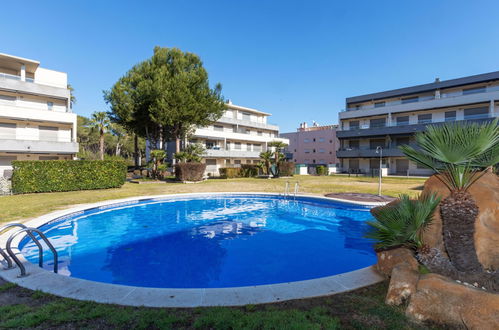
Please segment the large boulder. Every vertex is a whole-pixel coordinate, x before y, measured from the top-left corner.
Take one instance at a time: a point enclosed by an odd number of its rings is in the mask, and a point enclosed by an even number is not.
[[[406,263],[412,270],[418,270],[419,265],[417,260],[416,260],[412,251],[406,248],[396,248],[394,249],[377,251],[377,263],[375,267],[378,272],[387,278],[391,276],[394,267],[402,263]]]
[[[479,214],[475,223],[475,246],[479,260],[485,268],[499,269],[499,176],[491,172],[487,172],[476,182],[469,188],[469,192],[473,197],[479,209]],[[439,249],[445,251],[443,240],[442,227],[442,221],[439,207],[437,207],[433,222],[424,233],[423,238],[424,242],[428,245]],[[448,188],[434,175],[425,182],[423,193],[435,192],[444,198],[450,195]]]
[[[416,292],[416,289],[419,278],[419,272],[413,269],[407,262],[404,262],[399,264],[394,267],[392,272],[387,295],[385,300],[386,304],[391,305],[400,305],[406,301],[410,296]]]
[[[484,330],[489,329],[499,329],[499,295],[490,293],[482,290],[460,284],[443,276],[435,274],[429,274],[421,276],[417,286],[417,291],[411,297],[406,313],[410,317],[417,321],[425,321],[429,320],[439,323],[459,327]]]

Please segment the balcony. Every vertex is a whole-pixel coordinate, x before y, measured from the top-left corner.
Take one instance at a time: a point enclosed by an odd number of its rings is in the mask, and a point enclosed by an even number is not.
[[[426,129],[427,125],[441,125],[447,122],[441,122],[433,121],[428,123],[403,125],[397,125],[396,123],[388,124],[384,126],[367,127],[337,131],[336,134],[338,138],[366,137],[371,136],[380,136],[402,134],[411,134],[423,131]],[[483,122],[492,121],[494,118],[499,117],[499,113],[489,113],[485,115],[469,116],[458,121]]]
[[[209,149],[205,151],[205,153],[204,157],[207,158],[213,157],[214,158],[259,158],[261,151],[253,151],[237,150],[215,149]]]
[[[33,79],[28,78],[24,81],[22,81],[20,76],[10,75],[11,74],[0,73],[0,89],[30,94],[37,95],[43,95],[66,100],[70,98],[70,92],[67,88],[63,88],[46,85],[35,83]]]
[[[499,86],[492,86],[487,88],[485,92],[470,94],[463,94],[463,92],[442,94],[439,99],[434,96],[428,96],[422,97],[416,102],[405,103],[401,100],[386,102],[385,106],[375,107],[374,104],[360,107],[361,108],[350,108],[341,111],[339,115],[340,119],[350,119],[359,117],[363,117],[381,115],[389,113],[396,113],[429,109],[434,109],[487,102],[494,100],[499,100]]]
[[[376,158],[380,156],[380,154],[376,153],[376,149],[374,149],[367,147],[361,147],[359,148],[342,148],[338,150],[336,154],[338,158],[354,158],[358,157],[363,158]],[[383,157],[400,157],[404,156],[401,150],[397,146],[393,145],[388,147],[383,147],[382,154]],[[409,145],[417,148],[417,145],[411,144]]]
[[[261,123],[248,120],[237,119],[226,117],[225,116],[220,118],[217,122],[229,124],[238,125],[249,127],[258,128],[269,130],[278,131],[279,127],[276,125],[265,123]]]
[[[53,153],[74,154],[79,151],[79,147],[78,143],[74,142],[64,142],[48,141],[26,140],[0,139],[0,151],[5,152],[35,153]]]

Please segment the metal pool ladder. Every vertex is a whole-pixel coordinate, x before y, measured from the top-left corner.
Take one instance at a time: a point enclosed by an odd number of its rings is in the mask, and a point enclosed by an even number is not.
[[[12,259],[20,269],[20,278],[27,275],[25,266],[23,264],[12,250],[12,242],[14,238],[20,234],[25,232],[33,241],[37,245],[39,253],[39,267],[43,267],[43,247],[40,242],[35,236],[33,232],[37,233],[40,237],[47,245],[51,251],[53,255],[54,259],[54,273],[58,273],[58,253],[43,232],[36,228],[28,227],[20,223],[13,223],[0,227],[0,232],[10,228],[16,227],[20,227],[21,229],[15,232],[8,238],[5,249],[7,253],[0,247],[0,255],[6,260],[7,264],[7,269],[15,268],[12,262]]]
[[[283,196],[286,197],[291,195],[290,190],[290,185],[289,181],[286,181],[284,192]],[[299,182],[295,182],[294,189],[293,197],[294,199],[299,191]]]

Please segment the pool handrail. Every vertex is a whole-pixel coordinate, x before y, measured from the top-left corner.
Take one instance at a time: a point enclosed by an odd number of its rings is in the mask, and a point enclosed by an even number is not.
[[[53,255],[54,261],[54,273],[58,273],[58,253],[43,232],[36,228],[27,227],[19,230],[11,235],[7,241],[6,246],[6,250],[9,255],[19,267],[21,272],[20,277],[26,276],[26,268],[12,250],[12,242],[15,237],[24,232],[26,232],[35,242],[39,248],[39,266],[42,267],[43,265],[43,249],[41,245],[31,232],[37,233],[47,245],[51,251]]]
[[[7,269],[10,269],[14,267],[14,266],[11,259],[5,251],[0,247],[0,254],[4,259],[7,263]],[[27,228],[24,224],[18,223],[10,223],[0,227],[0,233],[10,228],[17,227],[23,228],[21,229]],[[29,230],[27,233],[30,237],[35,243],[38,247],[40,251],[42,251],[42,247],[40,243]],[[39,252],[39,256],[42,256],[42,252]],[[40,268],[43,265],[39,263]]]

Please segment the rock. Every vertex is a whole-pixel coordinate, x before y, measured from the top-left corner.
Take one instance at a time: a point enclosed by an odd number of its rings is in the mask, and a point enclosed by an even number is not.
[[[474,236],[476,252],[480,263],[487,269],[499,269],[499,176],[491,172],[487,172],[469,188],[469,192],[473,197],[476,202],[479,209],[479,213],[475,223],[475,232]],[[423,235],[423,241],[430,246],[445,251],[442,233],[442,221],[439,207],[437,207],[432,224],[425,231]],[[434,192],[438,193],[443,198],[447,197],[450,193],[440,180],[434,175],[425,182],[423,193]]]
[[[377,259],[378,261],[375,268],[381,274],[388,278],[391,276],[393,268],[401,263],[407,263],[410,269],[417,271],[419,265],[417,260],[416,260],[412,251],[406,248],[397,248],[395,249],[379,251],[377,253]]]
[[[385,303],[389,305],[400,305],[416,292],[416,288],[419,277],[419,272],[414,270],[406,261],[395,266],[392,271],[391,278],[386,298]]]
[[[471,329],[499,329],[499,295],[487,292],[483,290],[463,285],[440,275],[434,274],[421,275],[416,292],[411,296],[409,305],[406,311],[406,315],[417,321],[426,321],[430,320],[437,323],[458,327],[463,327]]]

